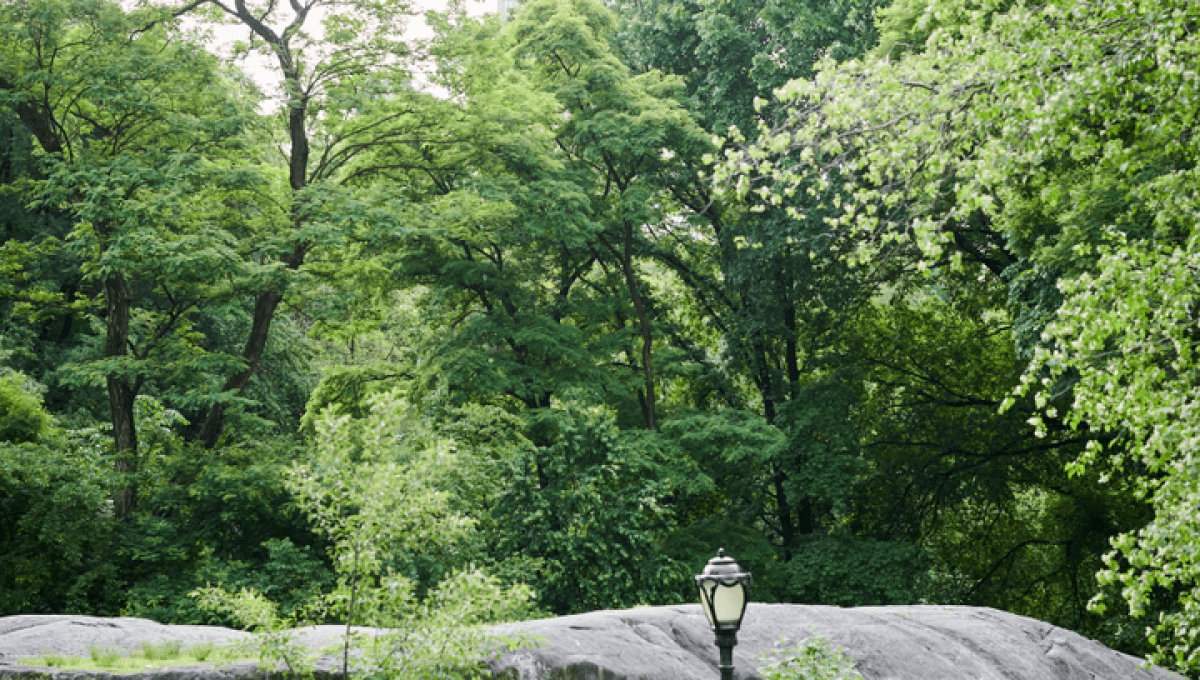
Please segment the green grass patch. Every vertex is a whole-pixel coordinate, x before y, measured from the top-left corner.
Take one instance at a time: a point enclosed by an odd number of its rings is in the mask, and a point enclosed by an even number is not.
[[[90,647],[88,656],[71,656],[48,652],[38,656],[21,658],[19,662],[25,665],[46,666],[68,670],[100,670],[121,673],[133,673],[167,667],[212,662],[228,662],[255,661],[256,657],[247,654],[247,650],[237,645],[219,646],[212,642],[206,642],[186,647],[179,641],[169,641],[161,643],[144,643],[139,650],[127,654],[125,650],[94,645]]]
[[[190,652],[195,659],[200,662],[205,662],[209,656],[211,656],[217,646],[212,642],[206,642],[194,645],[190,648]]]
[[[175,640],[158,643],[143,643],[141,646],[141,651],[146,660],[153,661],[164,661],[180,659],[182,654],[182,642]]]
[[[119,649],[109,648],[103,648],[92,644],[89,648],[89,655],[92,662],[98,666],[103,667],[108,667],[115,666],[124,655]]]
[[[39,665],[54,667],[64,667],[68,665],[71,659],[71,657],[59,654],[48,653],[44,657],[42,661]]]

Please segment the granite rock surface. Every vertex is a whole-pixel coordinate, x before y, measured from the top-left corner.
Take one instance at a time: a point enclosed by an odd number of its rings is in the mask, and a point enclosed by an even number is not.
[[[136,652],[145,644],[157,644],[178,640],[183,648],[205,643],[221,646],[245,642],[254,637],[249,633],[224,627],[192,625],[167,625],[144,619],[128,617],[108,618],[72,615],[19,615],[0,618],[0,680],[119,680],[132,677],[138,680],[232,680],[262,676],[256,663],[206,663],[156,669],[133,674],[58,669],[33,665],[32,657],[42,657],[47,653],[86,658],[93,647]],[[315,626],[295,630],[296,639],[313,651],[326,651],[344,641],[345,626]],[[338,665],[337,654],[327,654],[316,664],[320,676],[329,677]],[[356,633],[368,629],[356,628]]]
[[[1146,665],[1146,661],[1117,652],[1075,633],[1032,619],[992,609],[952,606],[834,607],[752,603],[748,608],[733,656],[738,680],[754,679],[762,651],[773,649],[784,636],[793,644],[817,632],[856,661],[856,670],[867,680],[1182,680],[1182,676]],[[491,666],[498,675],[515,680],[567,679],[574,680],[685,680],[718,678],[717,653],[712,634],[698,604],[588,613],[502,627],[544,637],[541,647],[507,653]]]
[[[865,680],[1182,680],[1179,676],[1060,628],[1039,621],[991,609],[964,607],[916,606],[845,608],[751,603],[734,653],[738,680],[754,679],[762,651],[774,648],[783,636],[794,643],[816,632],[847,652]],[[714,680],[719,677],[713,637],[698,604],[596,612],[500,626],[500,633],[538,639],[537,645],[507,652],[490,662],[495,677],[511,680]],[[142,644],[178,640],[185,646],[207,642],[225,644],[247,639],[248,633],[213,626],[171,626],[134,618],[101,618],[61,615],[0,617],[0,680],[117,680],[111,673],[62,670],[28,665],[22,660],[49,652],[86,657],[91,646],[137,650]],[[136,680],[235,680],[260,674],[253,664],[223,665],[212,663],[137,673]],[[297,630],[297,637],[314,650],[325,650],[341,641],[343,627],[321,626]],[[329,656],[320,666],[327,677],[336,660]]]

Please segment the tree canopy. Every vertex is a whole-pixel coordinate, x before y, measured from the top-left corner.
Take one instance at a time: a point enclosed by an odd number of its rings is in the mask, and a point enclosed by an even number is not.
[[[1016,347],[1026,360],[1006,408],[1034,396],[1034,436],[1046,441],[1067,432],[1087,445],[1067,463],[1073,479],[1095,474],[1100,484],[1152,504],[1154,520],[1122,533],[1105,556],[1101,584],[1120,584],[1120,597],[1136,618],[1155,610],[1152,639],[1160,660],[1195,669],[1189,613],[1193,596],[1187,519],[1190,448],[1187,424],[1193,295],[1187,261],[1192,247],[1196,193],[1193,93],[1196,86],[1193,8],[1182,4],[1052,2],[1038,7],[968,4],[931,10],[908,30],[920,40],[903,59],[827,65],[812,81],[795,80],[777,94],[789,117],[762,130],[757,141],[730,150],[721,167],[735,191],[796,212],[788,198],[817,186],[842,184],[848,197],[827,223],[858,236],[857,257],[864,263],[907,245],[918,251],[916,263],[934,278],[943,266],[998,272],[1007,281]],[[1103,613],[1114,592],[1097,594],[1093,610]]]
[[[373,622],[436,641],[448,660],[412,659],[413,668],[467,671],[477,638],[446,631],[487,619],[469,605],[513,598],[503,617],[692,600],[690,577],[721,546],[755,574],[757,599],[847,605],[929,602],[992,606],[1044,619],[1193,674],[1200,672],[1192,415],[1196,310],[1197,18],[1189,3],[972,0],[526,1],[509,17],[472,17],[460,6],[426,16],[433,38],[405,34],[414,7],[393,0],[201,1],[128,6],[103,0],[15,0],[0,10],[0,613],[75,611],[269,627],[289,622]],[[204,32],[219,25],[240,39],[222,52]],[[257,59],[274,80],[255,85],[246,60]]]

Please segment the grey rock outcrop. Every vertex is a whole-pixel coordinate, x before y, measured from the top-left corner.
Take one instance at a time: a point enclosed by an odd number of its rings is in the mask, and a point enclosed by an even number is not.
[[[990,609],[967,607],[913,606],[848,608],[752,603],[748,608],[734,656],[737,678],[749,680],[761,662],[759,653],[775,648],[782,635],[795,643],[817,632],[857,661],[856,669],[867,680],[1164,680],[1182,677],[1159,668],[1148,668],[1143,660],[1120,653],[1075,633],[1036,620]],[[706,620],[697,604],[587,613],[502,627],[509,632],[520,631],[545,638],[540,647],[507,653],[491,666],[498,676],[515,680],[686,680],[718,678],[716,646]]]
[[[1147,668],[1142,660],[1116,652],[1072,632],[1030,619],[990,609],[934,606],[841,608],[797,605],[750,604],[735,652],[738,679],[754,679],[761,651],[773,649],[783,635],[794,643],[817,632],[848,653],[866,680],[1177,680],[1182,677],[1159,668]],[[502,654],[490,664],[495,676],[511,680],[714,680],[718,677],[713,637],[697,604],[597,612],[500,626],[499,632],[541,639],[538,645]],[[204,642],[227,643],[246,639],[249,634],[225,628],[202,626],[168,626],[141,619],[70,616],[16,616],[0,618],[0,680],[118,680],[113,674],[62,670],[21,664],[24,658],[49,652],[86,657],[91,646],[134,650],[145,644],[179,639],[185,646]],[[253,664],[219,665],[208,664],[138,673],[137,680],[238,680],[259,674]],[[299,640],[319,651],[339,642],[344,629],[333,625],[297,630]],[[329,659],[323,674],[327,677],[334,661]]]
[[[87,656],[92,646],[134,651],[144,644],[153,644],[178,640],[186,646],[209,642],[224,644],[248,638],[250,634],[232,629],[209,626],[165,625],[144,619],[127,617],[113,618],[67,615],[19,615],[0,618],[0,661],[9,662],[18,658],[35,656],[49,652],[70,656]]]
[[[87,658],[92,647],[135,652],[143,645],[177,641],[185,648],[204,643],[229,645],[250,640],[254,635],[243,631],[215,626],[183,625],[167,625],[144,619],[128,617],[109,618],[69,615],[20,615],[0,618],[0,680],[120,680],[131,676],[141,680],[235,680],[262,676],[256,663],[201,663],[149,670],[134,674],[71,670],[29,665],[32,657],[40,657],[48,653]],[[328,625],[302,628],[294,631],[296,640],[310,649],[319,652],[339,645],[344,639],[345,627]],[[337,654],[327,654],[316,663],[318,677],[330,678],[338,666]],[[358,632],[370,629],[354,628]]]

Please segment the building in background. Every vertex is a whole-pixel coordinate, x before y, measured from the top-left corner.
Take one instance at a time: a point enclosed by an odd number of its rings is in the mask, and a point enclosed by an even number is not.
[[[510,18],[515,11],[518,5],[518,0],[496,0],[497,4],[497,12],[501,18],[506,19]]]

